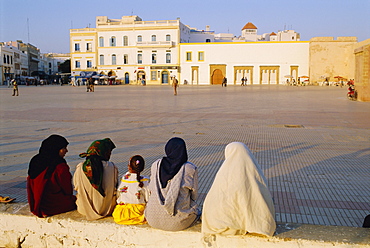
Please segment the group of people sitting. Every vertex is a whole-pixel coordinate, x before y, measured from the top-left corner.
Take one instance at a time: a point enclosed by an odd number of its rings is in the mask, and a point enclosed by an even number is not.
[[[203,237],[211,236],[215,234],[236,235],[242,235],[248,233],[256,233],[270,236],[274,234],[276,226],[274,218],[275,214],[272,198],[266,184],[266,180],[257,162],[251,152],[245,144],[238,142],[229,143],[225,149],[225,160],[219,170],[205,199],[202,212],[196,202],[198,193],[198,171],[196,166],[188,160],[188,156],[185,141],[177,137],[171,138],[165,146],[165,156],[152,164],[150,179],[140,175],[146,165],[143,156],[137,155],[130,158],[127,171],[118,183],[118,169],[110,160],[115,144],[108,138],[94,141],[89,147],[86,152],[79,155],[84,161],[78,164],[73,178],[64,157],[67,152],[68,141],[62,136],[54,134],[43,141],[38,153],[30,160],[27,182],[28,199],[31,212],[40,218],[67,212],[75,209],[89,220],[94,220],[112,215],[115,223],[127,225],[147,223],[154,228],[170,231],[176,231],[183,230],[201,221]],[[78,195],[73,195],[73,185]]]

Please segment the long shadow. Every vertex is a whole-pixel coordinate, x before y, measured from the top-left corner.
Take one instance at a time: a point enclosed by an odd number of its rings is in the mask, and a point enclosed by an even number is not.
[[[275,185],[269,185],[273,195],[277,213],[290,215],[293,214],[311,216],[305,223],[310,224],[354,226],[361,226],[362,220],[359,216],[368,214],[370,207],[370,182],[368,178],[370,171],[369,163],[370,159],[370,147],[342,155],[335,156],[312,164],[307,165],[292,172],[287,173],[270,178],[269,181],[274,181]],[[282,164],[285,161],[281,160]]]

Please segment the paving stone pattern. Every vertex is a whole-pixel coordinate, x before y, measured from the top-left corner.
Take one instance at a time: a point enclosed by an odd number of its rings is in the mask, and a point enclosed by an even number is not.
[[[224,157],[224,147],[232,141],[242,141],[253,151],[265,174],[276,207],[276,221],[325,225],[361,226],[363,219],[370,211],[370,103],[350,101],[346,97],[346,89],[338,87],[321,87],[317,86],[297,87],[273,85],[235,86],[181,86],[176,97],[169,85],[157,86],[96,86],[94,92],[87,93],[85,87],[55,86],[19,86],[20,97],[12,97],[12,90],[4,86],[0,87],[1,119],[0,128],[0,194],[16,197],[18,202],[26,202],[26,177],[30,158],[37,153],[42,140],[55,132],[66,137],[70,143],[66,159],[73,173],[77,164],[82,160],[77,155],[85,151],[93,140],[110,137],[118,147],[113,151],[112,160],[118,167],[121,175],[126,172],[129,158],[138,153],[146,159],[145,175],[150,175],[150,165],[164,154],[164,146],[168,139],[175,136],[184,138],[187,144],[189,160],[199,167],[199,202],[201,206]]]

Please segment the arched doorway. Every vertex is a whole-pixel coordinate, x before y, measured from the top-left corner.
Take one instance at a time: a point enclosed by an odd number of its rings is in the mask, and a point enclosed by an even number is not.
[[[215,69],[213,72],[211,81],[213,85],[219,84],[223,84],[222,83],[224,77],[221,70],[219,69]]]
[[[146,79],[145,75],[145,71],[140,70],[140,71],[137,72],[137,81],[140,85],[141,84],[143,79],[145,80]]]
[[[129,84],[129,74],[127,71],[125,74],[125,84]]]
[[[162,71],[161,76],[161,83],[164,84],[168,84],[169,80],[169,76],[168,71]]]

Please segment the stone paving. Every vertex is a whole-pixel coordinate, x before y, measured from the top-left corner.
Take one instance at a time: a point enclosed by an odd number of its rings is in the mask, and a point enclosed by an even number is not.
[[[66,159],[73,173],[77,164],[82,160],[77,155],[85,151],[93,140],[108,137],[114,141],[117,147],[113,152],[112,160],[118,167],[121,175],[127,171],[127,162],[131,155],[140,154],[145,158],[147,164],[144,174],[149,175],[151,163],[164,155],[164,146],[168,139],[175,136],[184,138],[187,144],[189,160],[199,167],[199,202],[201,206],[224,157],[224,148],[229,142],[238,141],[246,143],[258,160],[268,180],[268,186],[273,196],[276,210],[276,221],[324,225],[361,226],[363,219],[370,211],[370,103],[350,101],[346,97],[346,88],[310,86],[298,87],[273,85],[235,86],[180,86],[178,95],[174,96],[171,86],[97,86],[94,93],[87,93],[85,87],[56,86],[19,86],[20,97],[11,97],[12,89],[0,87],[1,120],[0,127],[0,195],[16,197],[18,202],[26,202],[26,179],[29,159],[37,153],[42,140],[54,132],[65,136],[70,142]]]

